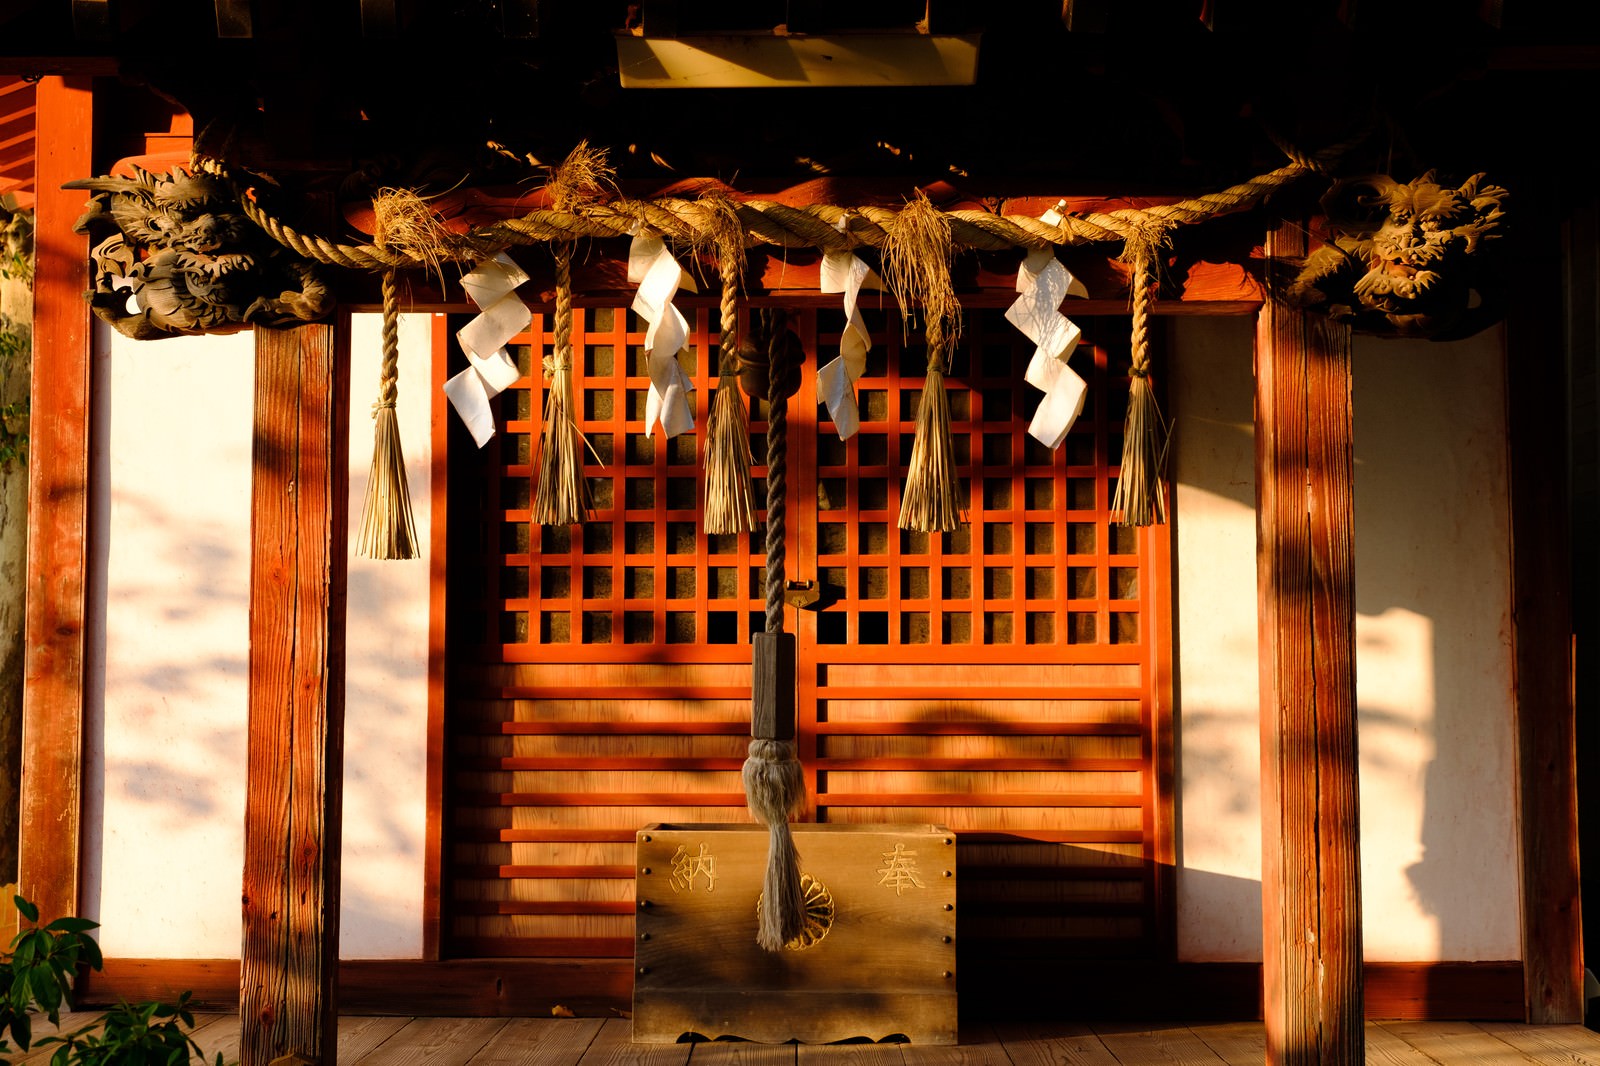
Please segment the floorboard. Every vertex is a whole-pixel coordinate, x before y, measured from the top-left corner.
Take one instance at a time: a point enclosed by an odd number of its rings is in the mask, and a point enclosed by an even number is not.
[[[1213,1053],[1231,1066],[1260,1066],[1265,1060],[1265,1038],[1264,1027],[1259,1023],[1238,1022],[1210,1024],[1192,1027],[1195,1034]]]
[[[432,1019],[419,1018],[411,1020],[402,1028],[365,1055],[347,1057],[341,1053],[339,1061],[357,1066],[462,1066],[483,1048],[493,1036],[507,1024],[507,1018],[454,1018]]]
[[[1094,1024],[1090,1027],[1123,1066],[1142,1066],[1158,1064],[1165,1066],[1218,1066],[1225,1061],[1187,1026],[1143,1023],[1126,1025]]]
[[[1511,1045],[1469,1022],[1382,1022],[1377,1027],[1394,1034],[1439,1062],[1468,1062],[1484,1066],[1527,1066],[1540,1063],[1540,1059],[1528,1056]]]
[[[577,1066],[583,1059],[604,1024],[604,1020],[597,1018],[515,1018],[508,1021],[468,1062],[468,1066]]]
[[[342,1016],[340,1020],[337,1051],[338,1062],[352,1065],[382,1046],[404,1030],[412,1020],[408,1017],[386,1016]]]
[[[1258,1066],[1264,1059],[1264,1033],[1260,1023],[1138,1024],[1047,1022],[962,1026],[960,1045],[947,1047],[908,1044],[766,1045],[735,1041],[674,1044],[634,1044],[628,1019],[482,1018],[424,1018],[345,1016],[339,1023],[339,1066],[929,1066]],[[1600,1034],[1579,1026],[1533,1026],[1507,1023],[1389,1022],[1366,1024],[1368,1066],[1600,1066]],[[237,1064],[239,1026],[238,1015],[202,1014],[190,1034],[211,1062],[220,1050],[226,1063]],[[45,1066],[53,1046],[35,1050],[12,1061],[20,1066]],[[62,1016],[64,1032],[93,1021],[98,1012]],[[56,1031],[46,1025],[37,1036]]]
[[[1016,1066],[1122,1066],[1089,1027],[1079,1024],[1041,1023],[1004,1023],[994,1028],[1012,1063]]]
[[[689,1060],[692,1048],[691,1044],[636,1044],[631,1041],[631,1022],[623,1019],[607,1020],[581,1060],[581,1066],[684,1066]]]
[[[863,1043],[857,1044],[822,1045],[798,1045],[797,1050],[797,1066],[811,1066],[825,1063],[829,1066],[903,1066],[904,1060],[901,1044],[890,1043]]]
[[[1476,1023],[1483,1030],[1541,1062],[1563,1063],[1567,1066],[1600,1066],[1600,1034],[1581,1026],[1542,1026],[1534,1027],[1504,1023]]]
[[[909,1066],[1006,1066],[1013,1061],[991,1026],[963,1025],[958,1034],[959,1045],[943,1046],[907,1044],[901,1046],[903,1061]]]

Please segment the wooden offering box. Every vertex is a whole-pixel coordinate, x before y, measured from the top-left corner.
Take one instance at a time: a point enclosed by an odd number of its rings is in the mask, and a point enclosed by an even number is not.
[[[692,1034],[707,1039],[731,1037],[767,1043],[894,1039],[927,1044],[956,1044],[956,835],[939,825],[793,825],[808,902],[807,931],[784,951],[769,954],[756,944],[757,910],[767,860],[768,830],[756,824],[653,824],[637,833],[636,884],[637,924],[633,1040],[647,1043],[675,1042]]]

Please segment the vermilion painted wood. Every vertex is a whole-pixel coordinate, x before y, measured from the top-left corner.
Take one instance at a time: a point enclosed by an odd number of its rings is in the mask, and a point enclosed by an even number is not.
[[[241,1060],[244,1066],[263,1066],[283,1055],[300,1054],[333,1066],[336,1044],[347,556],[349,321],[343,316],[334,323],[257,331],[253,465],[248,751],[241,982]]]
[[[1564,421],[1551,415],[1551,397],[1564,395],[1561,247],[1552,241],[1523,248],[1506,323],[1506,374],[1511,500],[1513,650],[1521,840],[1522,920],[1527,1022],[1580,1024],[1585,1016],[1583,942],[1578,849],[1569,526]]]
[[[1283,1064],[1342,1064],[1363,1062],[1360,899],[1354,671],[1354,605],[1350,345],[1348,331],[1271,302],[1262,309],[1256,336],[1256,451],[1262,752],[1264,993],[1268,1062]],[[1292,226],[1269,235],[1269,253],[1282,256],[1304,255],[1303,236]]]
[[[446,700],[447,647],[446,643],[447,569],[449,430],[451,414],[448,403],[440,402],[442,384],[448,377],[448,319],[443,314],[432,315],[432,356],[429,394],[432,398],[430,419],[431,463],[428,565],[429,569],[428,693],[423,905],[423,957],[432,960],[440,957],[441,896],[445,848]]]
[[[87,546],[89,541],[91,364],[89,312],[83,296],[89,287],[87,238],[71,231],[86,202],[84,192],[61,190],[62,183],[95,174],[92,152],[93,95],[88,78],[49,76],[37,83],[38,134],[32,379],[28,503],[27,594],[25,612],[18,890],[39,907],[43,920],[79,913]]]
[[[1032,394],[1018,395],[1020,339],[994,313],[970,323],[970,355],[951,379],[954,433],[971,454],[961,462],[980,487],[972,496],[972,533],[948,538],[899,533],[897,492],[924,375],[895,328],[875,327],[882,360],[857,386],[889,397],[864,431],[883,441],[881,457],[854,443],[828,442],[831,426],[818,424],[810,373],[790,409],[789,569],[800,581],[848,572],[845,601],[829,609],[845,621],[844,643],[817,640],[817,614],[791,612],[787,626],[804,639],[801,752],[814,805],[804,818],[857,818],[862,808],[939,805],[1008,823],[1027,807],[1131,811],[1136,828],[1034,829],[1025,813],[1014,832],[964,834],[962,840],[1014,848],[1034,844],[1138,845],[1140,899],[1102,913],[1138,917],[1145,932],[1120,938],[1074,937],[1072,949],[1147,953],[1170,938],[1155,926],[1156,857],[1170,829],[1150,767],[1168,714],[1152,694],[1162,581],[1149,573],[1166,530],[1131,537],[1107,525],[1126,375],[1102,345],[1074,358],[1100,396],[1065,454],[1042,453],[1025,439]],[[642,324],[617,310],[585,308],[574,329],[581,427],[604,454],[586,470],[600,491],[598,522],[584,530],[542,530],[527,523],[534,451],[542,411],[537,364],[550,343],[545,317],[536,311],[521,360],[528,376],[500,399],[505,431],[485,452],[495,471],[485,486],[489,574],[468,591],[482,621],[455,661],[455,721],[464,736],[638,737],[635,750],[582,758],[475,754],[452,760],[459,809],[453,839],[470,849],[451,865],[451,876],[538,874],[583,881],[587,853],[573,851],[573,860],[506,862],[510,844],[578,844],[614,838],[580,824],[661,806],[744,820],[740,793],[687,791],[673,774],[715,772],[734,784],[735,758],[652,755],[656,738],[745,733],[749,723],[708,706],[697,721],[659,721],[624,704],[674,703],[676,719],[697,699],[748,705],[749,674],[728,669],[747,657],[752,618],[760,628],[759,536],[712,545],[699,531],[701,441],[643,442]],[[1114,760],[934,757],[829,758],[828,737],[1141,737],[1141,758]],[[914,792],[897,782],[875,794],[845,783],[830,793],[832,772],[1046,773],[1067,771],[1144,772],[1129,791],[1064,792],[1041,786],[991,794],[932,784]],[[702,426],[715,388],[715,310],[686,299],[697,410]],[[808,353],[826,353],[838,344],[838,302],[813,296],[795,320]],[[550,944],[551,937],[518,937],[516,922],[468,919],[451,940],[451,951],[481,950],[486,943]],[[885,643],[865,644],[862,614],[926,612],[935,640],[915,643],[894,622]],[[1029,615],[1063,616],[1067,611],[1089,616],[1099,639],[1069,644],[1063,623],[1050,638],[1028,643]],[[484,918],[598,913],[546,898],[531,877],[515,890],[535,894],[528,908],[494,909]],[[622,787],[582,790],[568,784],[575,770],[633,774]],[[856,587],[857,567],[891,568],[881,600]],[[848,704],[881,704],[898,701],[893,720],[851,720]],[[916,666],[959,663],[967,673],[959,685],[930,681]],[[937,636],[946,616],[972,624],[971,643],[941,644]],[[711,611],[731,617],[728,644],[702,640]],[[953,699],[973,702],[965,721],[923,712]],[[1023,703],[1061,703],[1063,720],[1035,719]],[[584,642],[585,618],[609,624],[610,643]],[[712,589],[709,567],[731,567],[737,589]],[[696,640],[672,644],[661,637],[677,615]],[[985,522],[1013,531],[1008,546],[984,544]],[[1011,639],[983,632],[986,616],[1012,622]],[[1054,588],[1025,587],[1031,568],[1053,572]],[[1119,615],[1137,617],[1123,644],[1110,642]],[[888,532],[883,550],[870,546],[862,529],[871,522]],[[900,574],[926,568],[927,588],[902,587]],[[1028,677],[1028,666],[1049,662],[1063,680]],[[1126,340],[1127,319],[1102,322],[1101,333]],[[1075,591],[1068,567],[1090,574],[1091,588]],[[1068,536],[1070,522],[1092,527],[1087,544]],[[690,585],[671,585],[675,567],[700,576]],[[758,443],[766,429],[757,403],[750,428]],[[996,293],[974,303],[999,308],[1015,296]],[[646,624],[642,640],[624,633],[630,617]],[[563,771],[561,784],[545,789],[537,774]],[[540,828],[505,827],[507,817],[535,822]],[[654,580],[627,587],[633,568]],[[844,548],[818,543],[824,527]],[[831,502],[815,502],[826,478]],[[1034,527],[1058,531],[1034,542]]]

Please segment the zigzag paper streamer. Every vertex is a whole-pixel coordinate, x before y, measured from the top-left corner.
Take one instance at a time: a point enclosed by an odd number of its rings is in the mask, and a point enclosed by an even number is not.
[[[1059,447],[1082,410],[1086,392],[1085,381],[1066,364],[1081,338],[1081,330],[1058,310],[1067,295],[1088,296],[1086,288],[1056,259],[1053,249],[1030,250],[1019,269],[1015,286],[1019,295],[1004,316],[1036,345],[1024,379],[1045,393],[1029,425],[1030,435],[1053,450]],[[1051,211],[1044,216],[1046,221],[1058,221],[1060,216]]]
[[[631,308],[649,323],[646,335],[647,367],[651,383],[646,402],[646,436],[651,436],[658,420],[665,435],[670,438],[694,427],[694,413],[688,394],[693,391],[693,383],[683,371],[677,357],[687,338],[687,322],[671,301],[681,286],[695,292],[693,280],[685,273],[659,237],[636,234],[630,247],[628,279],[639,286]]]
[[[531,323],[532,312],[514,292],[529,277],[505,252],[477,264],[472,271],[462,277],[462,287],[481,312],[456,335],[470,365],[444,383],[443,391],[481,449],[495,433],[495,422],[490,400],[519,379],[520,372],[504,346]]]
[[[857,305],[860,291],[863,287],[882,288],[882,283],[863,260],[848,252],[829,253],[823,257],[820,274],[820,292],[825,293],[844,293],[843,305],[847,322],[841,334],[840,354],[817,371],[818,395],[825,404],[841,440],[850,439],[859,429],[859,413],[854,386],[864,370],[866,353],[870,348],[870,335]]]

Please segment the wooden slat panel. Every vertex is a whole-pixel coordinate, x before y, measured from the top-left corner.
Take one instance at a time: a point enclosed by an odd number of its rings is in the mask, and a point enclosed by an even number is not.
[[[1031,395],[1018,386],[1030,349],[996,312],[975,313],[949,384],[958,453],[973,487],[971,527],[935,537],[897,530],[898,493],[922,386],[923,360],[889,315],[872,311],[875,349],[860,385],[864,430],[848,444],[816,421],[810,374],[790,407],[789,564],[793,578],[822,581],[839,600],[789,621],[802,640],[801,747],[812,805],[804,817],[853,825],[923,821],[948,824],[990,859],[970,880],[976,949],[989,942],[1148,957],[1162,941],[1153,864],[1169,826],[1156,812],[1154,651],[1164,632],[1155,602],[1164,529],[1138,536],[1109,523],[1126,379],[1107,348],[1085,346],[1075,359],[1097,396],[1066,446],[1053,455],[1025,437]],[[698,534],[699,439],[643,439],[643,325],[619,309],[585,308],[576,339],[580,424],[607,464],[587,467],[598,493],[594,526],[551,530],[527,523],[541,405],[535,368],[549,343],[550,321],[539,311],[517,355],[528,376],[507,394],[505,432],[491,445],[482,512],[464,536],[482,547],[483,577],[466,582],[473,633],[453,671],[452,709],[458,741],[451,765],[453,852],[453,951],[539,949],[622,913],[600,913],[610,879],[593,853],[521,852],[526,846],[617,839],[630,823],[748,821],[737,779],[749,726],[749,633],[761,627],[761,536],[708,538]],[[687,356],[702,420],[716,385],[710,307],[684,303],[692,323]],[[795,319],[808,352],[838,345],[834,316],[806,312]],[[1125,345],[1127,322],[1116,318],[1097,334]],[[751,437],[764,437],[764,403],[751,404]]]

